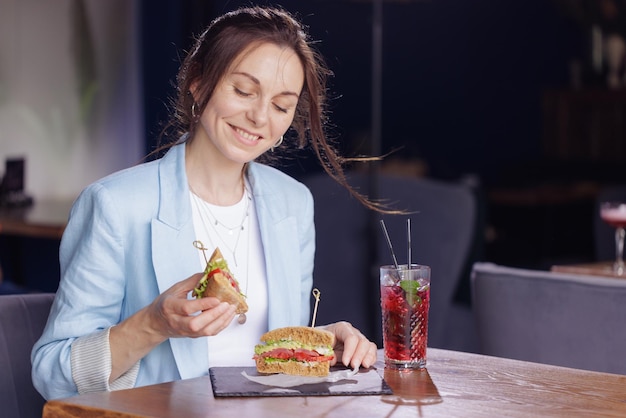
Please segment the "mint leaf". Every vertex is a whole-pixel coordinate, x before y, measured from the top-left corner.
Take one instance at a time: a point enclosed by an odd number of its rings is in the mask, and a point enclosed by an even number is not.
[[[413,280],[401,280],[400,285],[405,292],[406,296],[407,303],[411,306],[422,303],[421,297],[418,296],[418,290],[421,285],[419,281]]]

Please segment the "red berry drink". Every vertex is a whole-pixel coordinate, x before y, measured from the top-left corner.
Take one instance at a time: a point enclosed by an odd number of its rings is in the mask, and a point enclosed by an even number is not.
[[[381,300],[384,352],[386,365],[393,368],[406,369],[422,368],[426,366],[426,355],[430,293],[430,270],[429,266],[413,265],[409,271],[405,265],[396,270],[394,266],[382,266],[381,271]]]

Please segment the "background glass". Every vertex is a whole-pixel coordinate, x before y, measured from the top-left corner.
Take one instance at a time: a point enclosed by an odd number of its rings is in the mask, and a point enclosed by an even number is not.
[[[623,254],[626,220],[626,203],[622,202],[603,202],[600,206],[600,215],[603,221],[615,228],[616,258],[614,265],[614,271],[620,275],[624,274],[624,265]]]

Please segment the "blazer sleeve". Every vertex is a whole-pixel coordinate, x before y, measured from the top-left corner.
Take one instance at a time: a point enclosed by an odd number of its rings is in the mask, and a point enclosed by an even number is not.
[[[81,392],[108,387],[108,374],[102,370],[110,370],[110,352],[108,345],[108,329],[120,321],[125,289],[123,240],[120,231],[124,230],[120,208],[102,185],[95,183],[87,188],[79,197],[73,206],[68,224],[61,242],[60,255],[61,279],[47,324],[41,337],[35,344],[31,355],[33,367],[33,383],[37,390],[47,399],[72,396],[79,392],[73,375],[87,375],[91,377],[88,385],[82,385]],[[87,361],[82,356],[82,361],[72,361],[72,345],[77,344],[76,350],[84,352],[85,345],[79,342],[87,337],[99,342],[104,355],[89,356]],[[100,370],[99,378],[95,378],[89,370]]]

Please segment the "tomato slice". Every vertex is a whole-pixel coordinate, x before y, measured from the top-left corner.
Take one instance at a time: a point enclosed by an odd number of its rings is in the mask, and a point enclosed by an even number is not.
[[[222,272],[222,270],[218,268],[215,269],[210,271],[208,275],[208,278],[210,278],[214,276],[216,274]]]
[[[266,357],[287,360],[293,357],[293,351],[292,349],[282,348],[277,348],[272,350],[271,350],[262,354],[263,357]]]
[[[321,356],[316,351],[304,349],[297,349],[295,350],[294,351],[293,356],[296,360],[301,361],[315,361]]]
[[[262,353],[260,357],[267,358],[271,358],[285,360],[294,360],[303,362],[326,361],[331,361],[334,356],[324,356],[313,350],[301,349],[276,348],[269,351]],[[255,356],[255,358],[259,356]]]
[[[239,293],[241,293],[239,287],[237,283],[229,272],[221,269],[220,268],[216,268],[216,269],[210,271],[208,275],[208,278],[210,278],[214,276],[214,275],[218,273],[222,273],[229,281],[229,282],[234,289]]]

